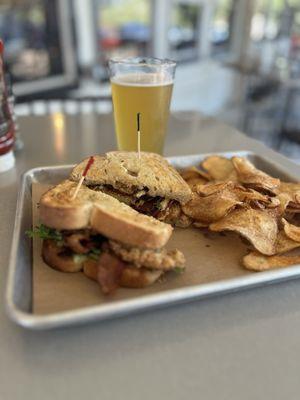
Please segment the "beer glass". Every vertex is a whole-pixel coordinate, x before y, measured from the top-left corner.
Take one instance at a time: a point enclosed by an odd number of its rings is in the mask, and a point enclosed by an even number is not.
[[[136,151],[138,146],[137,133],[137,114],[140,113],[140,136],[141,150],[162,154],[169,115],[169,110],[175,74],[176,63],[170,60],[163,60],[155,58],[145,58],[137,57],[120,60],[110,60],[109,65],[113,104],[116,135],[119,149],[124,150]]]

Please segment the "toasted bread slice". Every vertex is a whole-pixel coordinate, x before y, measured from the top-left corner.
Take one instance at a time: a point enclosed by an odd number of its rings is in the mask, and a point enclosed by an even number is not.
[[[67,230],[89,228],[93,229],[109,238],[116,240],[128,245],[154,249],[163,247],[169,239],[173,228],[169,225],[159,221],[153,218],[139,213],[130,207],[111,196],[101,192],[94,191],[83,185],[81,187],[76,198],[72,201],[72,196],[77,185],[75,182],[67,180],[47,191],[41,198],[40,203],[40,218],[41,222],[49,227],[61,230]]]
[[[125,193],[131,194],[145,190],[146,194],[152,197],[158,196],[169,199],[174,199],[181,203],[185,203],[191,199],[191,190],[187,184],[176,170],[161,156],[157,154],[142,152],[140,160],[136,152],[129,152],[113,151],[102,156],[98,155],[94,156],[94,162],[88,172],[85,179],[85,184],[89,186],[96,185],[110,185],[115,189]],[[73,169],[69,179],[79,181],[89,159],[85,159]]]

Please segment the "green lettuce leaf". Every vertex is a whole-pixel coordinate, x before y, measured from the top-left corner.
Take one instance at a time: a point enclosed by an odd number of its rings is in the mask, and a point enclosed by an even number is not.
[[[24,233],[29,237],[34,237],[34,236],[38,237],[42,239],[49,239],[53,240],[57,242],[61,242],[63,241],[63,237],[62,233],[58,230],[51,228],[48,227],[42,224],[39,224],[41,225],[35,227],[34,229],[28,230]]]

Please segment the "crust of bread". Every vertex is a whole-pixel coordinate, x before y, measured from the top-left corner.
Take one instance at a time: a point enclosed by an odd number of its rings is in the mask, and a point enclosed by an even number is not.
[[[69,181],[65,181],[60,184],[52,188],[42,195],[39,205],[40,211],[40,221],[44,224],[51,228],[54,228],[59,230],[66,229],[70,230],[75,229],[81,229],[87,227],[89,224],[90,216],[93,204],[84,185],[80,191],[80,195],[77,196],[75,200],[71,201],[72,195],[77,185],[73,182]]]
[[[53,208],[50,204],[42,203],[40,207],[41,222],[51,228],[61,230],[66,229],[70,230],[77,229],[83,229],[89,225],[90,216],[91,212],[92,204],[88,204],[80,206],[72,207],[64,207],[54,206]]]
[[[126,216],[123,214],[121,218],[119,214],[112,209],[108,209],[98,204],[93,209],[91,219],[91,226],[97,231],[110,238],[132,246],[143,247],[154,249],[162,247],[166,244],[169,239],[172,230],[169,229],[170,225],[166,224],[163,227],[160,223],[158,226],[155,222],[160,222],[153,218],[141,214],[133,215],[134,218],[131,218],[131,215]]]
[[[75,200],[72,200],[72,195],[76,187],[76,183],[68,180],[56,186],[48,191],[41,197],[40,204],[40,221],[49,227],[61,230],[92,228],[109,238],[116,240],[128,245],[153,249],[163,247],[170,238],[173,228],[169,225],[159,221],[153,218],[139,213],[130,207],[111,196],[101,192],[94,191],[83,185],[81,187]]]
[[[141,152],[141,161],[138,157],[136,152],[127,152],[115,151],[109,152],[102,156],[98,155],[94,156],[94,162],[88,172],[85,179],[86,185],[111,185],[117,190],[126,193],[131,194],[137,191],[141,191],[146,189],[148,195],[152,197],[158,196],[169,199],[174,199],[181,203],[185,203],[191,199],[191,190],[188,185],[174,168],[161,156],[157,154]],[[79,164],[75,166],[70,176],[70,180],[79,181],[81,176],[89,159],[85,159]]]

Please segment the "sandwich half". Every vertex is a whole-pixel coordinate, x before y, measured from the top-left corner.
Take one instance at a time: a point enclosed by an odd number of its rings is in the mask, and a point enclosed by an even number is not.
[[[141,157],[139,160],[137,152],[128,152],[114,151],[109,152],[102,156],[98,155],[94,156],[94,161],[85,178],[84,184],[93,190],[106,193],[125,203],[141,213],[152,216],[159,220],[178,226],[185,227],[191,224],[191,220],[181,211],[181,205],[189,201],[192,195],[191,190],[188,185],[174,168],[161,156],[153,153],[141,152]],[[70,176],[71,180],[78,182],[81,177],[87,163],[89,159],[85,159],[79,165],[75,166]]]
[[[164,248],[172,233],[172,227],[151,217],[141,214],[115,198],[105,193],[92,190],[82,184],[76,199],[71,199],[77,185],[68,179],[46,192],[40,199],[40,217],[41,225],[35,229],[34,234],[38,234],[43,239],[42,256],[45,262],[52,267],[63,272],[74,272],[83,271],[89,277],[98,281],[104,294],[110,293],[119,286],[135,288],[141,288],[152,284],[167,272],[173,270],[180,271],[184,269],[184,255],[178,250],[168,251]]]

